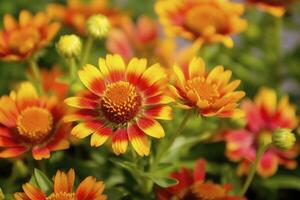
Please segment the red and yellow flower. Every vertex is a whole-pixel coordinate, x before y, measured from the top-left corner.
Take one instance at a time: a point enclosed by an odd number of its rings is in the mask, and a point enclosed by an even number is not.
[[[242,103],[242,109],[246,114],[246,129],[226,131],[225,135],[226,145],[226,155],[233,161],[241,162],[238,172],[241,174],[247,173],[249,169],[250,163],[254,161],[256,153],[261,142],[271,142],[272,134],[277,128],[286,128],[293,129],[297,127],[298,121],[296,114],[296,110],[295,106],[290,104],[287,96],[284,96],[278,103],[275,91],[268,88],[262,88],[255,98],[254,102],[247,100]],[[297,154],[297,152],[295,148],[285,152],[281,151],[274,147],[272,147],[266,151],[259,162],[257,172],[263,177],[268,177],[275,174],[279,165],[282,165],[290,169],[294,169],[296,166],[296,162],[294,159]]]
[[[75,113],[66,117],[66,121],[83,121],[73,128],[72,135],[82,138],[92,134],[91,141],[91,146],[101,146],[108,138],[112,137],[112,147],[114,152],[118,155],[126,152],[129,140],[137,153],[142,156],[149,155],[150,147],[148,142],[147,135],[157,138],[161,138],[165,135],[164,130],[156,119],[170,120],[172,117],[172,109],[167,104],[174,100],[164,93],[168,80],[163,68],[159,64],[155,64],[146,69],[147,60],[134,58],[126,66],[121,56],[117,55],[107,55],[106,59],[100,58],[99,63],[100,70],[94,66],[87,64],[79,72],[80,79],[92,94],[68,98],[65,102],[71,106],[80,109]]]
[[[234,91],[240,85],[240,80],[229,82],[231,77],[232,72],[229,70],[224,70],[224,66],[217,66],[208,73],[205,70],[205,62],[200,58],[193,58],[187,67],[183,66],[174,65],[173,69],[176,77],[176,81],[173,86],[170,86],[171,91],[183,102],[178,103],[178,106],[185,109],[191,109],[195,108],[204,116],[216,116],[225,118],[230,117],[240,117],[244,113],[239,109],[237,108],[238,102],[246,94],[242,91]]]
[[[180,36],[192,40],[196,40],[203,44],[221,42],[228,47],[233,47],[233,42],[230,36],[234,34],[242,32],[246,28],[247,24],[246,21],[240,18],[244,11],[244,7],[242,4],[229,2],[228,0],[162,0],[157,2],[156,7],[156,11],[159,16],[160,22],[164,25],[166,33],[172,36]]]
[[[49,4],[47,8],[48,15],[52,18],[57,19],[61,21],[65,24],[75,29],[78,33],[82,35],[86,33],[85,27],[87,19],[91,16],[99,13],[104,15],[109,18],[110,22],[113,26],[119,23],[123,20],[124,16],[116,9],[108,7],[109,2],[106,0],[92,0],[88,1],[80,0],[68,0],[66,6],[59,4]]]
[[[27,183],[22,186],[24,192],[18,192],[14,194],[14,200],[105,200],[108,198],[103,193],[105,186],[102,181],[96,181],[95,177],[90,176],[86,178],[80,183],[75,191],[73,191],[74,184],[75,178],[75,173],[73,169],[70,169],[67,174],[58,170],[53,180],[54,180],[53,187],[53,192],[47,196],[45,192],[31,183]]]
[[[141,57],[145,57],[149,58],[149,54],[153,54],[153,49],[157,48],[158,36],[158,24],[150,18],[146,16],[142,16],[138,18],[136,26],[130,19],[126,20],[117,28],[112,29],[109,33],[107,39],[107,43],[106,45],[108,50],[112,53],[120,54],[124,59],[129,60],[134,56]]]
[[[227,184],[223,185],[212,183],[214,182],[205,181],[205,162],[203,159],[199,159],[196,163],[193,172],[185,167],[182,167],[180,171],[172,173],[171,177],[178,180],[178,184],[164,189],[161,188],[157,190],[157,195],[159,200],[168,200],[172,199],[185,200],[245,200],[245,197],[239,197],[231,196],[227,193],[231,190],[231,185]]]
[[[38,13],[34,16],[27,11],[24,10],[19,13],[19,22],[13,17],[9,14],[6,14],[3,19],[4,28],[0,32],[0,60],[5,60],[9,61],[22,60],[26,59],[34,53],[43,48],[51,41],[56,34],[60,27],[58,23],[50,23],[48,18],[45,13]]]
[[[251,4],[255,5],[260,9],[264,11],[268,12],[273,15],[276,16],[280,17],[283,16],[286,10],[287,6],[288,6],[293,3],[298,1],[300,0],[247,0],[248,3]]]
[[[36,90],[31,83],[27,82],[21,84],[19,89],[16,91],[12,91],[9,96],[2,96],[0,99],[0,158],[6,158],[15,157],[20,155],[31,149],[33,157],[38,160],[50,157],[50,152],[53,151],[67,149],[69,145],[68,137],[70,129],[69,125],[62,122],[62,118],[65,113],[63,106],[56,97],[39,96]]]

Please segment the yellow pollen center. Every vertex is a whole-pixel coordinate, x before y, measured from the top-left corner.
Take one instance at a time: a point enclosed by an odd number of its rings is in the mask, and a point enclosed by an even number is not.
[[[219,33],[224,31],[226,26],[226,17],[222,12],[221,10],[212,5],[203,5],[191,9],[187,12],[184,24],[190,30],[198,35],[208,35],[212,33]]]
[[[53,193],[45,199],[48,200],[76,200],[76,198],[75,193],[68,193],[64,192],[61,192],[57,193]]]
[[[21,112],[17,119],[17,127],[19,135],[23,136],[24,138],[30,142],[36,143],[40,142],[48,136],[50,131],[51,131],[53,123],[53,118],[51,113],[47,110],[42,108],[36,107],[30,107]]]
[[[197,77],[187,81],[186,88],[187,92],[193,95],[189,96],[189,98],[193,98],[191,100],[196,102],[199,100],[204,100],[211,104],[213,104],[217,98],[218,99],[220,96],[220,95],[216,84],[212,83],[204,78],[202,77]]]
[[[194,195],[200,199],[198,200],[218,200],[224,198],[226,195],[226,190],[221,186],[216,184],[210,183],[199,183],[194,185],[192,190],[193,190]]]
[[[122,124],[127,122],[136,116],[142,103],[142,99],[135,87],[131,84],[127,82],[123,81],[118,81],[120,82],[112,83],[106,87],[107,88],[103,94],[103,97],[101,101],[101,109],[105,117],[113,123]]]

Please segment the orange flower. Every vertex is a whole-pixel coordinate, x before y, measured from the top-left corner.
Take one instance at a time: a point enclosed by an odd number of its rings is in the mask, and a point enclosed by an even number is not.
[[[140,156],[149,155],[150,151],[150,147],[146,135],[161,139],[165,135],[164,130],[160,124],[155,119],[171,120],[172,116],[172,108],[166,104],[174,101],[164,93],[168,79],[163,69],[157,63],[146,69],[147,61],[145,59],[132,58],[127,66],[119,55],[107,55],[106,59],[100,58],[99,63],[100,70],[93,66],[88,64],[83,67],[79,72],[79,76],[83,84],[94,94],[85,95],[77,97],[70,97],[64,101],[69,105],[80,109],[74,114],[66,117],[66,121],[74,121],[79,120],[83,121],[73,128],[72,135],[82,138],[92,134],[91,141],[91,146],[100,146],[110,137],[112,137],[112,147],[114,152],[118,155],[126,152],[129,140],[135,150]]]
[[[200,58],[195,58],[189,63],[188,67],[179,67],[178,65],[174,65],[173,69],[176,77],[176,81],[174,85],[170,87],[173,93],[183,101],[183,103],[179,103],[180,108],[188,109],[197,108],[203,116],[234,117],[239,117],[243,114],[240,109],[237,108],[237,101],[244,97],[245,93],[242,91],[233,91],[240,85],[240,80],[236,80],[229,83],[231,76],[232,72],[229,70],[224,70],[224,66],[218,66],[216,67],[208,73],[205,70],[205,65],[204,61]]]
[[[180,36],[192,40],[197,40],[202,44],[220,42],[224,43],[228,47],[233,47],[233,42],[230,36],[237,33],[241,32],[245,29],[247,24],[246,21],[240,18],[243,12],[244,8],[242,4],[232,3],[227,0],[162,0],[157,2],[156,7],[156,11],[159,15],[160,21],[165,27],[166,34]]]
[[[193,172],[185,167],[182,167],[180,171],[172,173],[171,177],[178,180],[178,184],[167,188],[161,188],[157,190],[158,200],[168,200],[172,199],[183,200],[247,200],[243,197],[230,196],[228,193],[231,189],[231,185],[227,184],[223,185],[213,183],[205,180],[205,160],[199,159],[196,163]]]
[[[27,183],[22,186],[24,192],[18,192],[14,194],[14,199],[17,200],[105,200],[108,198],[103,193],[105,186],[101,180],[97,182],[95,178],[91,176],[87,177],[80,183],[74,192],[73,189],[75,178],[75,173],[72,168],[67,174],[58,170],[54,178],[53,188],[53,192],[47,196],[44,191],[34,185],[30,183]]]
[[[111,23],[113,26],[117,24],[122,20],[124,16],[117,10],[109,7],[107,0],[92,0],[87,3],[83,0],[67,0],[67,7],[59,4],[48,4],[47,11],[50,17],[60,20],[69,26],[73,28],[80,34],[85,34],[85,24],[88,18],[93,15],[101,13],[109,18]]]
[[[48,17],[43,13],[39,13],[33,16],[27,11],[24,10],[20,12],[19,18],[19,22],[9,14],[5,14],[3,21],[4,26],[4,30],[0,30],[0,60],[14,61],[15,60],[23,60],[27,58],[42,48],[44,48],[53,38],[56,34],[60,27],[58,23],[49,23]]]
[[[292,3],[299,1],[300,0],[247,0],[248,3],[251,4],[255,5],[262,10],[268,12],[273,15],[276,16],[280,17],[284,15],[286,8],[286,7]]]
[[[69,147],[68,137],[69,129],[69,125],[61,122],[64,112],[63,105],[59,103],[56,97],[52,97],[38,96],[37,92],[31,83],[27,82],[21,84],[20,88],[16,91],[12,91],[9,96],[2,96],[0,99],[0,158],[6,158],[15,157],[20,155],[31,149],[34,159],[40,160],[41,159],[50,157],[50,151],[53,151],[65,149]]]

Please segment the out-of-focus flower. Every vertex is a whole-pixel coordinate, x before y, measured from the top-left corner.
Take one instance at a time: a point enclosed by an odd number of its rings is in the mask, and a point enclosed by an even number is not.
[[[56,96],[60,99],[64,99],[66,97],[68,90],[69,86],[68,84],[63,82],[59,82],[59,80],[58,79],[64,75],[64,72],[59,69],[59,67],[55,66],[50,69],[52,70],[47,70],[45,69],[41,70],[41,78],[44,90],[52,95]]]
[[[180,36],[192,40],[196,40],[202,44],[221,42],[228,47],[232,47],[233,43],[231,35],[241,32],[245,29],[247,25],[246,21],[240,18],[244,10],[243,4],[237,3],[233,3],[227,0],[165,0],[163,1],[158,1],[155,7],[161,23],[164,25],[165,31],[168,34],[172,36]]]
[[[149,58],[154,55],[154,49],[158,47],[158,26],[155,21],[150,18],[146,16],[139,17],[136,25],[129,19],[123,22],[121,26],[113,29],[109,32],[106,45],[108,50],[113,53],[121,54],[126,60],[130,60],[133,56]]]
[[[107,17],[103,15],[99,14],[98,15],[94,15],[90,17],[87,21],[87,31],[88,35],[89,35],[94,38],[100,39],[106,37],[107,34],[110,29],[110,23]]]
[[[234,91],[240,85],[240,80],[236,80],[229,83],[231,76],[232,72],[229,70],[224,70],[224,66],[217,66],[208,73],[205,70],[205,65],[204,61],[200,58],[193,58],[187,67],[181,67],[177,65],[174,65],[173,69],[176,76],[176,81],[173,86],[169,86],[172,91],[182,102],[178,103],[178,106],[185,109],[191,109],[195,108],[199,111],[201,115],[206,116],[215,116],[227,118],[228,117],[240,117],[244,113],[239,109],[237,108],[238,104],[236,103],[246,94],[242,91]]]
[[[296,141],[296,137],[295,136],[291,131],[290,129],[286,129],[280,128],[276,130],[272,136],[272,142],[275,146],[277,148],[284,151],[291,149],[294,145]]]
[[[65,35],[61,36],[59,40],[56,44],[56,48],[60,55],[66,58],[75,58],[79,56],[81,52],[82,46],[81,41],[79,37],[73,34],[71,35]]]
[[[157,195],[159,200],[168,200],[172,199],[185,200],[209,200],[213,199],[224,200],[245,200],[245,197],[237,197],[231,196],[227,193],[231,190],[231,185],[227,184],[223,185],[212,183],[214,182],[205,181],[205,162],[203,159],[199,159],[196,163],[193,171],[191,171],[185,167],[182,167],[180,171],[172,173],[171,177],[178,180],[178,184],[174,186],[163,189],[161,188],[157,190]]]
[[[59,29],[60,25],[56,22],[54,23],[50,23],[48,18],[45,13],[37,13],[34,17],[28,11],[22,10],[19,15],[19,22],[13,17],[9,14],[6,14],[3,19],[4,28],[0,32],[0,60],[5,60],[9,61],[22,60],[26,59],[34,53],[43,48],[51,41],[56,34]]]
[[[67,121],[83,121],[73,128],[72,135],[82,138],[92,134],[91,141],[91,146],[100,146],[110,137],[112,137],[112,147],[114,152],[118,155],[126,152],[129,140],[137,153],[142,156],[149,155],[150,150],[147,135],[157,138],[161,138],[165,135],[164,130],[160,124],[155,119],[171,120],[172,116],[172,111],[171,107],[165,104],[172,102],[174,100],[165,94],[165,90],[168,80],[163,68],[156,64],[146,69],[147,60],[134,58],[130,60],[129,64],[126,66],[120,55],[107,55],[106,59],[100,58],[99,63],[100,70],[93,66],[88,64],[83,67],[79,72],[79,76],[84,85],[92,92],[92,94],[68,98],[65,102],[69,105],[80,109],[77,112],[64,118]]]
[[[50,17],[63,21],[66,25],[71,27],[75,29],[78,33],[82,35],[86,33],[86,22],[89,17],[93,15],[100,14],[107,16],[109,20],[111,25],[114,26],[118,24],[123,20],[124,16],[121,12],[116,9],[108,7],[109,2],[106,0],[92,0],[87,2],[83,0],[68,0],[66,6],[59,4],[49,4],[47,8],[48,13]]]
[[[9,96],[2,96],[0,99],[0,158],[6,158],[15,157],[20,155],[31,149],[33,157],[38,160],[50,157],[50,152],[53,151],[67,149],[69,145],[68,137],[70,129],[69,125],[62,122],[62,118],[65,113],[63,106],[55,97],[38,96],[37,92],[31,83],[27,82],[21,84],[19,89],[16,91],[12,91]]]
[[[264,11],[268,12],[273,15],[276,16],[280,17],[284,15],[286,9],[289,5],[298,1],[300,0],[247,0],[248,3],[251,4],[255,5],[260,9]]]
[[[262,88],[256,97],[254,102],[247,100],[242,103],[242,109],[246,114],[247,125],[245,129],[237,130],[230,130],[225,133],[225,139],[227,143],[226,148],[226,155],[233,161],[241,161],[238,173],[241,174],[247,173],[251,162],[255,161],[255,156],[259,146],[263,142],[264,144],[272,142],[272,133],[279,128],[295,129],[298,123],[295,106],[290,104],[287,96],[285,96],[277,103],[276,94],[274,90],[267,88]],[[269,148],[264,154],[259,162],[257,172],[263,177],[268,177],[273,175],[277,172],[278,165],[282,165],[290,169],[294,169],[296,166],[296,162],[293,158],[297,155],[297,151],[294,146],[291,150],[283,152],[274,147]]]
[[[39,188],[34,185],[30,183],[27,183],[22,186],[24,192],[18,192],[14,194],[14,199],[17,200],[106,200],[107,196],[103,194],[105,187],[104,183],[101,181],[96,181],[95,177],[89,176],[82,181],[78,186],[74,192],[73,190],[75,178],[75,173],[73,169],[70,169],[67,174],[58,170],[53,180],[54,180],[53,187],[53,192],[47,196],[47,194]]]

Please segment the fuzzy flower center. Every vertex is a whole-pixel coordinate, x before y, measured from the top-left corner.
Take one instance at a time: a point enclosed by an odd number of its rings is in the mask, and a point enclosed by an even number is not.
[[[68,193],[64,192],[61,192],[57,193],[53,193],[45,199],[48,200],[76,200],[76,198],[75,193]]]
[[[37,143],[40,142],[46,138],[51,130],[53,125],[53,118],[51,113],[47,110],[42,108],[36,107],[30,107],[21,112],[17,119],[17,127],[19,134],[25,138],[27,140],[33,143]]]
[[[131,84],[127,82],[121,81],[117,81],[119,82],[109,84],[103,95],[101,102],[101,109],[105,117],[113,123],[122,124],[127,122],[136,116],[142,103],[142,99],[135,87]]]
[[[212,183],[199,183],[194,185],[192,190],[193,190],[194,195],[200,199],[198,200],[218,200],[224,198],[226,195],[226,191],[222,186]]]
[[[214,6],[210,5],[203,5],[191,9],[187,12],[184,24],[190,30],[198,35],[208,35],[214,33],[218,33],[223,31],[226,24],[225,20],[227,20],[226,18],[219,9]]]
[[[188,96],[192,101],[197,102],[198,102],[198,100],[206,101],[211,104],[215,102],[215,100],[219,98],[220,96],[218,89],[216,84],[214,84],[207,80],[203,77],[196,77],[192,79],[187,81],[186,86],[186,88]]]

